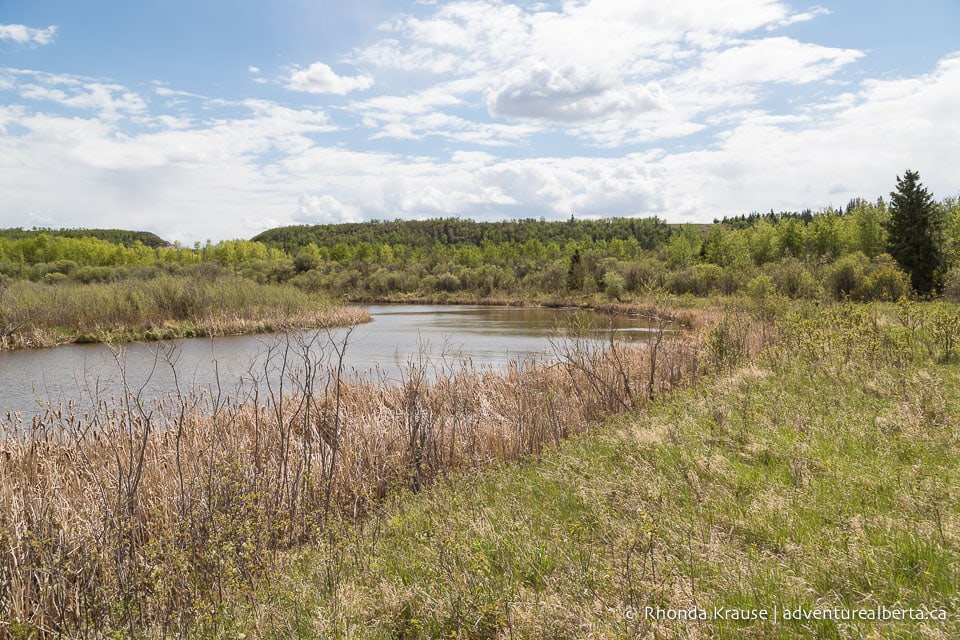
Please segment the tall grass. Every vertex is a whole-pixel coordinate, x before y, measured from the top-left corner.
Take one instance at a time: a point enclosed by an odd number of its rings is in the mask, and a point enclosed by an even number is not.
[[[60,634],[96,636],[103,629],[132,634],[146,625],[168,635],[200,626],[216,629],[221,608],[260,583],[287,551],[305,542],[322,540],[332,521],[360,519],[398,489],[421,491],[443,473],[533,456],[588,427],[609,411],[630,408],[704,371],[704,351],[694,335],[660,334],[655,352],[649,345],[623,345],[611,340],[603,350],[580,338],[557,342],[557,362],[513,364],[504,371],[416,358],[407,363],[400,384],[389,386],[365,379],[347,379],[342,366],[350,334],[343,341],[291,337],[270,347],[263,370],[249,372],[257,380],[234,400],[182,391],[149,406],[132,390],[82,416],[67,410],[46,413],[25,431],[22,425],[7,425],[0,470],[0,609],[6,612],[0,634],[47,636]],[[159,358],[172,360],[175,354],[161,350]]]
[[[378,515],[359,524],[345,523],[335,541],[292,553],[285,571],[260,585],[258,597],[237,601],[209,631],[318,638],[527,638],[960,638],[960,503],[956,479],[960,461],[960,369],[948,359],[936,317],[957,307],[809,306],[785,308],[760,356],[744,359],[733,351],[744,332],[733,317],[710,328],[706,358],[720,369],[693,388],[678,390],[532,461],[460,476],[419,493],[396,496]],[[843,612],[878,610],[925,611],[923,620],[899,613],[883,619],[843,619]],[[765,610],[768,619],[736,619],[728,612]],[[705,620],[678,618],[676,612],[704,611]],[[782,613],[799,610],[811,617],[787,620]],[[836,620],[821,614],[841,611]]]
[[[64,282],[55,285],[18,281],[0,286],[0,348],[45,347],[72,341],[82,342],[183,337],[271,331],[294,327],[323,327],[355,323],[367,320],[366,312],[336,308],[291,286],[259,284],[241,277],[223,274],[206,279],[199,273],[192,276],[161,275],[148,280],[131,279],[118,282],[83,284]]]

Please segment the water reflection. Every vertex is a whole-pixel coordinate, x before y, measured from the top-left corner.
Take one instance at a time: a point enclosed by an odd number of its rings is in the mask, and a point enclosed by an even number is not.
[[[126,345],[118,352],[103,345],[73,345],[44,350],[0,352],[0,410],[19,413],[26,423],[49,403],[56,406],[73,402],[88,409],[96,399],[117,398],[126,387],[150,400],[176,390],[199,388],[232,394],[242,384],[268,379],[271,370],[276,370],[284,354],[295,358],[297,351],[310,344],[315,358],[330,356],[348,333],[345,329],[284,335],[234,336],[211,339],[187,339],[162,343],[137,343]],[[453,363],[465,358],[477,365],[501,366],[511,360],[550,355],[552,336],[581,313],[566,309],[466,306],[384,305],[368,307],[373,322],[352,328],[344,362],[351,375],[370,375],[387,383],[398,381],[404,366],[411,357]],[[613,319],[612,328],[624,339],[642,338],[646,327],[639,318],[620,316]],[[608,317],[592,314],[601,336],[612,326]]]

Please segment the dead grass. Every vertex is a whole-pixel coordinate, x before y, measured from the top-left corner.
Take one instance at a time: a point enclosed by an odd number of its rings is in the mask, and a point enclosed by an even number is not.
[[[103,628],[131,634],[147,625],[166,635],[199,626],[216,629],[218,608],[259,583],[287,549],[321,538],[330,520],[359,519],[397,489],[420,491],[443,473],[536,456],[568,436],[585,431],[603,415],[637,407],[653,396],[704,373],[708,354],[694,334],[661,334],[655,345],[602,344],[575,337],[557,342],[557,362],[513,364],[504,371],[418,359],[408,363],[401,383],[390,387],[366,380],[345,380],[341,358],[350,343],[291,337],[271,347],[258,382],[232,401],[184,392],[147,405],[132,391],[83,415],[57,410],[34,420],[30,427],[7,424],[0,469],[0,607],[5,613],[0,635],[97,635]]]

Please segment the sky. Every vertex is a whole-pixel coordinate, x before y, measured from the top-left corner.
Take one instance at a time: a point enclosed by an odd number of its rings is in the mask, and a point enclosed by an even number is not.
[[[960,1],[837,0],[820,2],[753,0],[386,1],[256,0],[0,0],[0,227],[85,227],[147,230],[181,243],[249,237],[279,225],[445,217],[484,219],[657,216],[670,222],[702,222],[742,213],[843,207],[853,197],[886,198],[905,169],[914,169],[937,198],[960,194]]]

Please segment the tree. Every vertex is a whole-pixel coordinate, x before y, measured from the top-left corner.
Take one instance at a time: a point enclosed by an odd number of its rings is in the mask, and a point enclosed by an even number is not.
[[[934,202],[931,193],[919,182],[919,173],[907,169],[902,178],[897,175],[897,190],[891,193],[890,218],[887,224],[889,253],[909,276],[914,290],[923,295],[931,293],[938,285],[938,279],[943,262],[943,252],[941,240],[942,223],[939,209]]]
[[[566,279],[567,288],[572,291],[580,290],[584,287],[585,273],[585,267],[583,264],[579,248],[576,248],[570,259]]]

